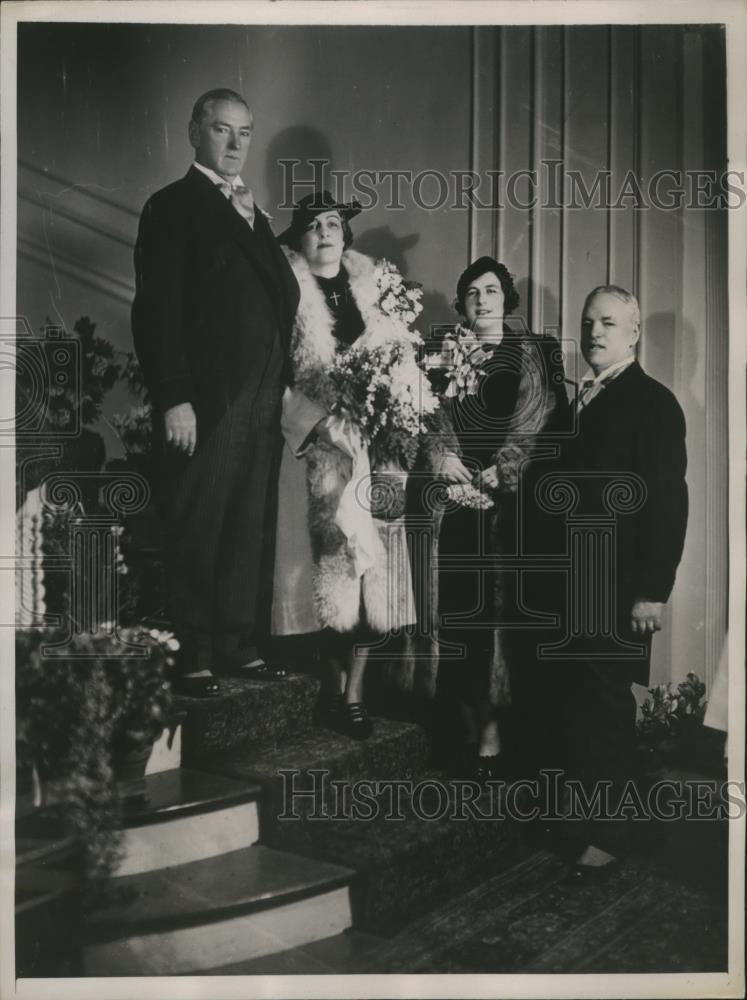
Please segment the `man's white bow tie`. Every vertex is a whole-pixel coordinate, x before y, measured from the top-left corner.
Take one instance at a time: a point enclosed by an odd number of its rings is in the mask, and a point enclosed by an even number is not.
[[[253,196],[250,188],[240,185],[233,187],[227,182],[220,184],[220,189],[228,199],[237,212],[246,219],[250,226],[253,226],[255,214],[255,209]]]
[[[577,414],[583,409],[603,390],[610,379],[602,379],[598,381],[590,379],[585,379],[581,384],[577,397],[576,408]]]

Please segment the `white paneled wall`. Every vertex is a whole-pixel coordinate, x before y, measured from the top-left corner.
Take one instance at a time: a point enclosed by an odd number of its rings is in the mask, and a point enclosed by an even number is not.
[[[588,207],[570,207],[568,172],[579,171],[589,192],[601,171],[608,172],[613,203],[631,171],[645,192],[657,171],[722,170],[726,164],[724,35],[718,26],[565,26],[478,28],[473,37],[473,122],[472,167],[477,173],[530,171],[537,179],[538,205],[525,209],[504,199],[496,212],[473,209],[470,233],[472,252],[496,254],[516,274],[525,319],[533,329],[558,331],[567,344],[569,373],[584,367],[574,350],[580,312],[586,293],[597,284],[611,282],[632,289],[640,299],[643,321],[641,360],[646,369],[675,392],[685,411],[688,427],[691,515],[687,543],[665,630],[654,643],[652,680],[681,679],[689,669],[712,681],[727,628],[727,405],[728,335],[726,245],[727,211],[683,206],[670,210],[609,207],[593,198]],[[546,161],[559,161],[555,169],[566,174],[565,198],[548,198]],[[516,185],[521,202],[528,203],[528,186]],[[662,194],[675,184],[663,181]]]

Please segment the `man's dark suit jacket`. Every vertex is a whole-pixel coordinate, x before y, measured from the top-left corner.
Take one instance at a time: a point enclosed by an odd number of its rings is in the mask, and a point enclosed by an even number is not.
[[[136,294],[132,311],[132,326],[136,350],[155,406],[161,411],[190,400],[201,418],[215,419],[249,380],[257,386],[278,332],[286,351],[299,296],[294,276],[261,211],[256,212],[254,233],[208,176],[192,166],[185,177],[154,194],[143,209],[135,252]]]
[[[575,428],[561,441],[558,459],[536,462],[524,500],[534,505],[534,487],[545,472],[572,481],[581,496],[573,515],[604,515],[608,510],[604,501],[605,490],[621,474],[633,473],[643,484],[642,503],[633,502],[630,512],[617,512],[614,579],[616,594],[614,608],[617,635],[625,642],[642,642],[632,635],[629,625],[632,604],[638,598],[665,603],[670,597],[684,544],[688,512],[688,496],[686,482],[685,420],[681,408],[670,390],[649,376],[636,361],[610,382],[578,415]],[[527,539],[529,551],[537,555],[542,549],[557,554],[563,552],[567,543],[565,531],[567,513],[537,515],[536,509],[525,519],[528,534],[541,525],[535,537]],[[650,643],[646,643],[647,651],[634,662],[624,657],[614,660],[615,642],[610,642],[603,659],[640,683],[648,683]],[[551,594],[552,610],[559,610],[559,574],[551,574],[555,582],[544,591],[547,611],[547,593]],[[567,592],[562,600],[564,627],[568,621]]]
[[[135,347],[158,416],[174,405],[190,401],[197,416],[197,448],[192,460],[164,451],[162,465],[166,489],[167,555],[170,610],[175,623],[185,622],[201,629],[254,627],[259,586],[268,566],[260,567],[271,530],[267,521],[280,438],[279,407],[286,372],[287,351],[299,294],[296,280],[262,213],[257,209],[253,230],[206,175],[192,166],[185,177],[154,194],[143,209],[135,252],[136,294],[131,315]]]

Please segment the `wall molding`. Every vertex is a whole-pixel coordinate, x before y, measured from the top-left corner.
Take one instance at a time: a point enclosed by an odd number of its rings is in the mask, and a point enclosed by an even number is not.
[[[728,228],[727,210],[705,212],[705,258],[706,440],[706,522],[715,537],[728,537],[729,516],[728,501],[728,460],[729,452],[728,395],[724,388],[728,385]],[[726,140],[726,88],[723,41],[710,32],[703,40],[704,117],[703,124],[704,144],[708,157],[705,168],[720,171],[727,165]],[[708,680],[712,681],[722,654],[728,622],[728,548],[715,545],[707,546],[706,637],[706,669]]]
[[[577,317],[571,315],[588,291],[592,276],[629,286],[639,297],[650,341],[642,347],[642,359],[656,376],[674,389],[685,409],[689,436],[704,442],[703,454],[691,448],[688,480],[700,523],[690,522],[686,576],[680,573],[671,604],[671,633],[656,640],[654,658],[673,678],[695,669],[710,685],[720,658],[727,625],[728,568],[727,499],[728,419],[725,389],[728,361],[726,220],[713,212],[703,213],[704,236],[698,238],[696,215],[682,209],[674,213],[605,210],[560,208],[556,214],[536,206],[525,216],[510,207],[489,213],[470,209],[470,254],[492,253],[506,263],[527,291],[527,319],[535,328],[547,326],[548,311],[556,306],[562,338],[576,340]],[[644,181],[657,167],[719,169],[724,163],[725,118],[712,109],[725,108],[723,40],[708,26],[566,26],[473,28],[471,168],[480,174],[521,168],[538,171],[552,137],[562,163],[592,171],[594,163],[610,171],[613,191],[630,169]],[[705,364],[705,401],[701,403],[691,385],[693,366]],[[705,329],[683,331],[683,323],[703,308]],[[704,48],[702,67],[687,58],[695,37]],[[692,96],[697,93],[703,117],[693,116]],[[589,44],[596,30],[601,45]],[[698,624],[704,607],[705,628]],[[603,254],[596,267],[593,254]]]
[[[135,292],[135,285],[111,273],[96,269],[56,250],[52,251],[45,245],[19,234],[17,241],[18,245],[18,255],[53,274],[61,274],[81,284],[126,305],[131,306]]]
[[[105,194],[22,162],[19,166],[18,183],[19,204],[17,246],[19,256],[52,274],[66,277],[85,287],[130,308],[135,290],[132,278],[122,276],[131,272],[138,214]],[[121,261],[122,272],[99,266],[102,261]],[[93,248],[104,242],[100,252],[91,252]],[[83,260],[87,252],[89,260]]]

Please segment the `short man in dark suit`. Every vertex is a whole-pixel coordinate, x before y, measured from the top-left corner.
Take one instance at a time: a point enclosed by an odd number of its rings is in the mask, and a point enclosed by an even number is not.
[[[576,553],[562,604],[555,588],[555,608],[561,607],[562,642],[545,644],[544,676],[549,679],[548,718],[561,719],[557,763],[565,765],[567,776],[579,780],[589,796],[597,782],[608,779],[618,791],[632,774],[636,708],[631,683],[648,684],[651,638],[662,626],[662,611],[670,596],[684,545],[688,511],[684,414],[671,391],[643,371],[635,356],[641,326],[638,302],[630,292],[612,285],[595,288],[586,298],[581,319],[581,352],[591,368],[576,397],[574,426],[561,443],[559,458],[533,470],[535,484],[548,471],[547,484],[565,482],[570,500],[563,513],[552,513],[553,501],[546,506],[544,520],[550,523],[551,552],[567,548],[574,520],[578,529]],[[565,844],[579,877],[596,877],[616,859],[610,848],[620,842],[621,823],[565,823],[572,835]],[[614,518],[614,536],[607,534]]]
[[[240,178],[252,136],[253,116],[244,99],[232,90],[213,90],[197,99],[188,128],[195,159],[186,176],[154,194],[143,209],[135,251],[136,293],[131,316],[135,346],[153,402],[156,445],[162,447],[168,610],[181,645],[178,686],[183,693],[205,698],[220,693],[215,674],[268,675],[256,648],[265,630],[265,610],[271,566],[273,492],[280,446],[280,402],[285,380],[288,345],[299,294],[295,279],[264,215]]]

